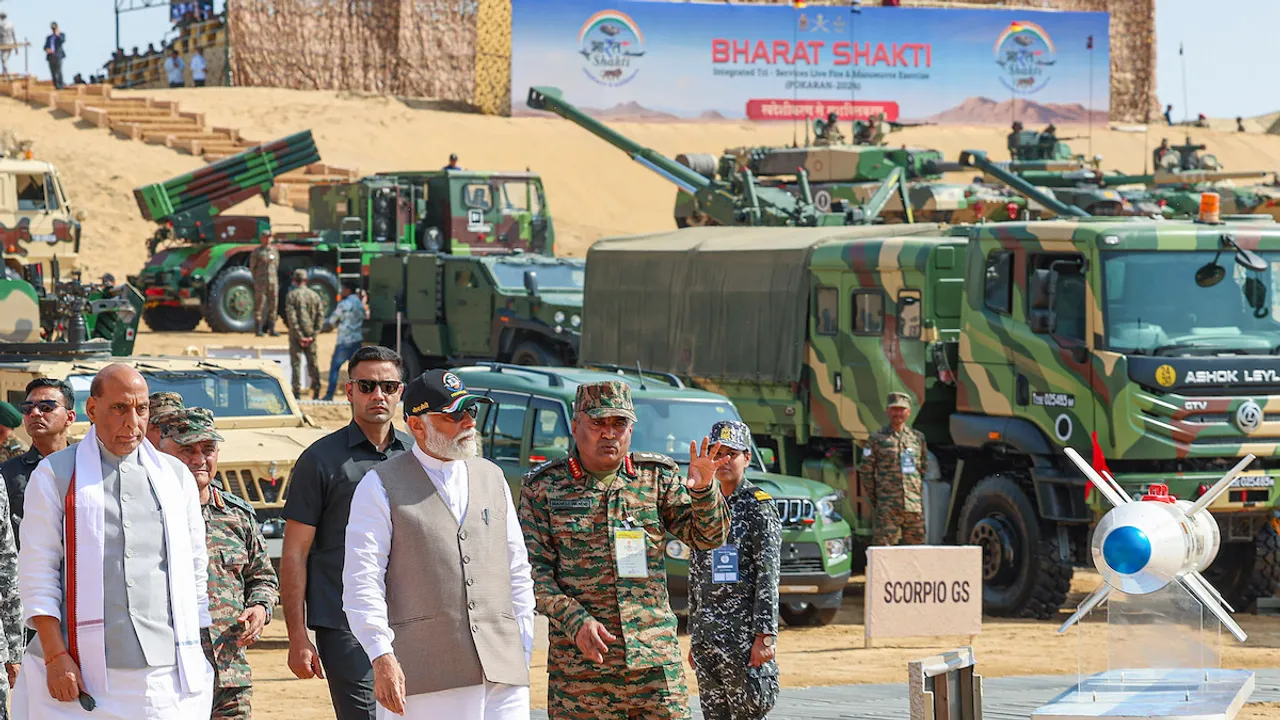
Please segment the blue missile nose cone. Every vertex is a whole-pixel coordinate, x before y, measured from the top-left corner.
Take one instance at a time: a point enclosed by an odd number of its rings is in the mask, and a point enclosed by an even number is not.
[[[1115,529],[1107,535],[1102,548],[1104,560],[1115,571],[1122,574],[1133,574],[1143,569],[1151,558],[1152,548],[1150,540],[1142,530],[1132,526],[1124,526]]]

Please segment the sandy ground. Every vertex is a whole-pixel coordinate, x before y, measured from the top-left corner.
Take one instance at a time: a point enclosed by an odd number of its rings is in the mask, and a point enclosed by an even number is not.
[[[417,109],[391,98],[259,88],[206,88],[123,92],[119,95],[143,94],[179,101],[183,110],[205,112],[209,125],[239,127],[247,137],[264,141],[311,128],[325,162],[352,167],[366,174],[380,171],[434,169],[444,165],[450,152],[458,153],[463,168],[532,171],[544,176],[561,254],[580,256],[600,237],[672,229],[673,186],[586,131],[560,119],[490,117]],[[83,127],[46,109],[36,109],[8,98],[0,98],[0,128],[34,140],[36,154],[57,164],[75,206],[89,210],[82,261],[92,274],[113,271],[118,278],[141,270],[153,226],[140,217],[131,189],[195,169],[202,161],[170,149],[117,139],[106,130]],[[1139,172],[1162,136],[1176,143],[1186,134],[1208,146],[1229,169],[1280,169],[1280,136],[1152,126],[1149,135],[1095,129],[1092,143],[1083,139],[1070,141],[1076,152],[1104,155],[1104,167]],[[789,144],[803,126],[724,121],[699,123],[614,124],[615,129],[670,156],[683,152],[721,152],[724,148],[745,144]],[[970,148],[988,149],[995,158],[1005,158],[1004,127],[930,126],[907,129],[891,136],[893,142],[940,149],[949,159]],[[307,223],[304,214],[273,205],[268,212],[277,223]],[[263,214],[264,204],[257,200],[244,203],[236,212]],[[1062,126],[1059,137],[1086,134],[1087,127]]]

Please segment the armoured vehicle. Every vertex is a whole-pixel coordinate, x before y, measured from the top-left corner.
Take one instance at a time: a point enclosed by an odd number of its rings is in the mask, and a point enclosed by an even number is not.
[[[736,408],[721,395],[689,388],[672,375],[617,368],[525,367],[492,362],[453,369],[471,391],[489,396],[495,404],[482,406],[476,423],[483,440],[483,455],[501,466],[517,499],[523,475],[540,463],[570,454],[573,444],[570,423],[577,385],[605,380],[622,380],[630,386],[638,418],[632,436],[632,450],[665,454],[687,469],[689,443],[701,440],[718,420],[741,420]],[[841,493],[816,481],[766,472],[761,450],[754,447],[748,478],[772,496],[783,524],[780,584],[780,615],[789,625],[830,624],[834,619],[850,574],[851,554],[850,526],[841,516]],[[679,612],[687,608],[689,547],[668,533],[665,538],[666,566],[670,604]],[[764,450],[763,457],[772,463],[771,451]]]
[[[1086,217],[954,227],[927,224],[812,229],[704,228],[599,241],[588,252],[582,361],[640,365],[726,396],[740,409],[761,447],[776,450],[779,470],[848,488],[848,518],[864,542],[872,520],[856,469],[860,443],[886,423],[885,395],[900,390],[914,397],[913,426],[926,434],[939,476],[925,485],[929,541],[982,545],[985,613],[1048,618],[1065,600],[1074,565],[1088,560],[1088,533],[1100,510],[1062,448],[1090,453],[1093,435],[1118,483],[1133,494],[1159,482],[1180,498],[1193,499],[1247,452],[1259,458],[1212,509],[1223,532],[1223,548],[1206,574],[1235,607],[1244,608],[1259,591],[1270,593],[1280,571],[1280,538],[1273,529],[1280,426],[1267,411],[1280,408],[1280,307],[1277,301],[1280,228],[1266,217],[1205,215],[1201,221]],[[646,279],[657,276],[672,278],[658,287]]]
[[[839,198],[831,199],[824,209],[818,206],[805,169],[796,170],[798,193],[758,181],[751,167],[739,167],[728,177],[717,179],[638,144],[614,131],[566,101],[558,89],[549,87],[531,87],[526,103],[531,108],[552,112],[576,124],[626,153],[635,161],[671,182],[692,197],[697,209],[697,220],[686,224],[742,225],[751,226],[829,226],[874,223],[895,193],[900,199],[899,207],[907,206],[906,172],[899,166],[886,167],[879,185],[862,206],[855,206]]]
[[[343,279],[363,284],[369,262],[378,255],[420,252],[476,256],[518,250],[554,254],[554,232],[540,177],[529,173],[498,173],[443,170],[376,174],[351,181],[310,187],[309,230],[273,233],[280,256],[279,281],[281,308],[294,269],[307,268],[311,287],[320,290],[331,310]],[[144,216],[162,225],[151,243],[154,254],[137,277],[129,279],[145,293],[147,325],[158,330],[190,330],[203,318],[217,332],[252,332],[253,284],[248,264],[251,253],[270,226],[266,217],[225,216],[223,211],[260,193],[265,197],[278,175],[319,159],[309,130],[244,152],[178,178],[134,190]]]
[[[268,538],[282,538],[284,525],[281,515],[294,462],[303,450],[328,432],[307,421],[289,388],[282,370],[271,360],[148,356],[111,357],[100,353],[80,353],[72,356],[0,354],[0,397],[16,405],[24,400],[26,383],[41,376],[66,380],[75,391],[77,420],[70,429],[71,441],[80,441],[88,431],[89,422],[85,407],[92,378],[100,369],[114,362],[128,362],[144,376],[151,392],[170,391],[181,394],[186,405],[212,409],[219,433],[224,437],[219,454],[219,471],[215,479],[223,489],[232,491],[252,504]]]
[[[17,352],[53,354],[90,350],[125,355],[132,353],[142,306],[142,297],[129,285],[110,287],[106,285],[80,282],[80,271],[73,272],[70,281],[62,281],[59,275],[59,258],[54,258],[49,262],[54,274],[50,283],[45,282],[40,262],[29,263],[20,275],[9,266],[0,267],[0,357]]]
[[[53,276],[52,259],[58,257],[65,271],[74,271],[81,238],[81,222],[87,218],[86,211],[73,206],[64,190],[59,173],[53,164],[35,158],[30,144],[7,141],[0,157],[0,250],[3,256],[3,264],[15,273],[21,273],[26,265],[38,263],[45,278]]]

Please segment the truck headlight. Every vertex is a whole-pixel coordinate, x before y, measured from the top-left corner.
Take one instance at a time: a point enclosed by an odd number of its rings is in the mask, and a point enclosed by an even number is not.
[[[562,324],[565,320],[565,315],[563,311],[558,311],[553,315],[554,322],[558,324]]]
[[[681,541],[677,539],[672,539],[667,542],[666,549],[667,556],[675,560],[688,561],[690,554],[689,547]]]
[[[579,315],[575,314],[570,317],[570,323],[572,327],[576,328],[581,325],[581,319]]]
[[[818,501],[818,512],[826,522],[833,523],[843,519],[839,511],[839,507],[844,495],[843,491],[839,491],[826,495]]]
[[[848,556],[850,545],[850,538],[846,536],[847,537],[832,539],[825,540],[825,546],[828,562],[838,562]]]

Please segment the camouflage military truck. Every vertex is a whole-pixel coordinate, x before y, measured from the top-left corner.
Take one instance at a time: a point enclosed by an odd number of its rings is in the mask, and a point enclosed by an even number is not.
[[[473,255],[425,252],[375,256],[368,264],[369,319],[364,324],[364,340],[398,349],[404,359],[407,376],[412,377],[428,369],[488,359],[525,365],[569,365],[576,364],[580,331],[585,260],[528,253]]]
[[[74,271],[81,238],[81,222],[87,218],[87,211],[73,207],[63,187],[59,174],[54,164],[34,158],[29,142],[17,147],[6,147],[0,158],[0,245],[4,266],[19,274],[26,265],[38,262],[45,277],[52,277],[51,261],[57,256],[66,271]]]
[[[1102,509],[1096,494],[1086,501],[1085,481],[1061,453],[1067,445],[1090,457],[1092,432],[1118,482],[1134,495],[1159,482],[1180,498],[1194,499],[1247,452],[1260,458],[1211,509],[1222,531],[1222,548],[1206,575],[1239,610],[1280,579],[1280,538],[1273,529],[1280,426],[1270,413],[1280,405],[1280,227],[1259,216],[1223,216],[1221,223],[1129,218],[1079,218],[952,227],[922,224],[853,228],[690,228],[670,233],[600,240],[588,252],[582,361],[642,365],[728,397],[740,410],[762,448],[776,450],[779,470],[848,488],[848,516],[860,542],[869,539],[871,514],[855,468],[860,444],[886,423],[885,394],[904,391],[914,399],[913,426],[924,433],[939,477],[926,480],[926,519],[929,541],[980,545],[983,549],[984,611],[998,615],[1049,618],[1064,604],[1074,565],[1089,561],[1089,530]]]
[[[168,391],[180,393],[186,405],[205,407],[213,411],[219,433],[225,438],[220,445],[219,470],[215,480],[253,505],[267,538],[282,538],[284,526],[281,516],[293,464],[303,449],[328,433],[305,418],[278,365],[270,360],[147,356],[111,357],[104,354],[84,353],[71,357],[45,356],[30,353],[24,357],[0,353],[0,398],[16,405],[25,399],[24,390],[28,382],[41,376],[66,380],[75,392],[77,421],[70,429],[72,442],[80,440],[88,432],[89,422],[85,407],[93,374],[112,362],[129,362],[144,376],[151,392]]]
[[[540,177],[534,174],[441,170],[381,174],[309,188],[309,230],[273,233],[280,256],[279,281],[281,308],[295,269],[307,269],[310,285],[326,299],[326,314],[333,308],[342,280],[354,280],[363,286],[371,259],[381,255],[418,252],[462,256],[522,251],[554,254],[554,232]],[[129,279],[145,293],[147,325],[157,330],[190,330],[203,318],[216,332],[249,332],[253,330],[253,278],[248,265],[250,254],[271,226],[265,217],[227,216],[223,212],[238,203],[269,191],[278,175],[319,159],[309,131],[254,148],[179,178],[134,190],[144,216],[162,225],[151,242],[153,255],[139,275]]]
[[[735,407],[721,395],[685,387],[675,376],[617,368],[525,367],[494,363],[453,369],[471,391],[494,399],[494,405],[481,405],[477,425],[483,440],[483,455],[501,466],[517,499],[523,475],[541,462],[569,455],[574,444],[569,425],[578,384],[621,379],[630,386],[638,418],[633,434],[632,451],[666,454],[687,469],[689,443],[701,440],[718,420],[741,420]],[[851,551],[850,527],[841,516],[841,492],[815,481],[764,472],[773,461],[771,451],[753,448],[753,464],[746,476],[772,496],[783,524],[780,587],[780,615],[790,625],[829,624],[834,620],[850,573]],[[676,612],[687,609],[689,548],[669,533],[666,538],[666,564],[670,602]]]

